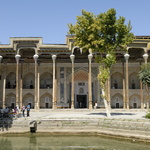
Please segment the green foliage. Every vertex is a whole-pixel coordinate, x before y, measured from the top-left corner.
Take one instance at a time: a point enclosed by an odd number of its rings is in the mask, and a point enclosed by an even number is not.
[[[104,89],[104,86],[110,74],[110,70],[109,72],[108,68],[104,67],[105,66],[100,66],[99,71],[100,69],[100,71],[97,78],[99,79],[100,83],[100,84]]]
[[[81,16],[77,16],[77,21],[75,25],[71,24],[68,24],[69,30],[68,34],[74,35],[74,45],[77,46],[81,47],[83,51],[88,51],[86,50],[92,49],[92,51],[98,53],[95,57],[95,61],[100,64],[100,71],[98,77],[100,79],[100,83],[104,85],[107,80],[109,76],[110,67],[116,62],[115,52],[114,52],[118,47],[123,49],[126,50],[128,44],[132,42],[134,37],[134,34],[130,32],[132,28],[130,22],[126,25],[125,22],[125,18],[120,16],[117,20],[116,14],[116,10],[112,8],[107,11],[108,12],[97,14],[99,15],[94,15],[94,14],[85,10],[82,10],[82,14]],[[109,54],[107,58],[102,57],[107,54]]]
[[[77,45],[83,49],[83,50],[87,50],[91,48],[93,51],[103,53],[107,53],[110,51],[112,51],[118,47],[125,48],[126,48],[127,44],[131,43],[134,37],[133,33],[130,33],[131,29],[130,21],[126,26],[125,23],[125,18],[123,17],[119,17],[119,19],[117,19],[116,14],[116,10],[114,9],[109,9],[108,11],[104,13],[100,13],[99,15],[94,15],[93,13],[82,10],[82,14],[81,16],[77,16],[77,21],[75,25],[71,24],[68,24],[69,30],[68,34],[75,35],[75,45]]]
[[[102,61],[105,66],[105,67],[110,69],[112,65],[116,63],[116,58],[115,54],[111,53],[112,54],[107,54],[105,59],[104,57],[103,60],[104,61]]]
[[[99,82],[100,80],[100,85],[104,87],[105,84],[110,74],[110,69],[112,65],[116,63],[116,58],[114,54],[112,52],[111,54],[107,54],[106,58],[103,58],[101,62],[100,61],[100,66],[99,71],[100,69],[98,76]]]
[[[145,64],[141,66],[141,69],[138,74],[139,76],[140,81],[141,80],[144,85],[146,85],[150,86],[150,64]]]
[[[150,119],[150,112],[148,112],[145,116],[145,118]]]

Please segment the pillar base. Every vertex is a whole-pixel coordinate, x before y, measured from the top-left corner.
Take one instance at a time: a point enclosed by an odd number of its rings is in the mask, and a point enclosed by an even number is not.
[[[126,109],[126,103],[124,103],[123,108],[124,109]]]
[[[74,109],[74,104],[72,100],[71,105],[71,109]]]
[[[39,110],[39,105],[37,104],[35,104],[35,109],[34,107],[35,110]]]
[[[89,109],[92,109],[92,102],[90,100],[89,105]]]
[[[109,101],[108,104],[108,109],[111,109],[111,106]]]
[[[129,102],[127,102],[126,105],[126,109],[129,109]]]
[[[144,104],[142,102],[141,107],[141,109],[144,109]]]
[[[149,102],[147,102],[147,109],[149,109]]]
[[[5,105],[2,106],[4,110],[5,106]]]
[[[55,106],[57,106],[55,101],[54,103],[53,101],[52,109],[56,109],[57,107]]]

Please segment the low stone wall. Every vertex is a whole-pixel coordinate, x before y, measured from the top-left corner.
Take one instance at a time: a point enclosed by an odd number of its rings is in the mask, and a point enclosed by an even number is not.
[[[96,134],[96,135],[100,134],[118,136],[128,138],[134,138],[144,140],[149,140],[150,142],[150,121],[146,119],[137,120],[121,119],[110,119],[106,118],[102,119],[62,119],[34,120],[28,120],[30,119],[23,120],[23,118],[20,119],[16,120],[15,119],[12,123],[9,128],[3,128],[0,133],[2,134],[9,133],[18,133],[31,132],[31,128],[36,128],[35,132],[40,133],[40,132],[54,134],[62,134],[60,133],[67,134],[92,134],[90,135]]]

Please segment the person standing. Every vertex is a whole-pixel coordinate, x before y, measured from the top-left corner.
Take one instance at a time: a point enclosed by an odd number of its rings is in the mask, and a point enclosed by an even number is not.
[[[31,116],[29,115],[30,111],[30,105],[28,103],[27,108],[27,117]]]
[[[22,108],[22,112],[24,118],[25,116],[25,106],[23,104]]]

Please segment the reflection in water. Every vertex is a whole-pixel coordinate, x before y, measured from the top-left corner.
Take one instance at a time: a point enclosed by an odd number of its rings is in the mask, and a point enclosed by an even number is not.
[[[127,141],[111,139],[98,136],[54,136],[38,134],[30,134],[26,135],[1,135],[0,138],[0,150],[145,150],[149,149],[150,144],[139,143],[135,143]]]

